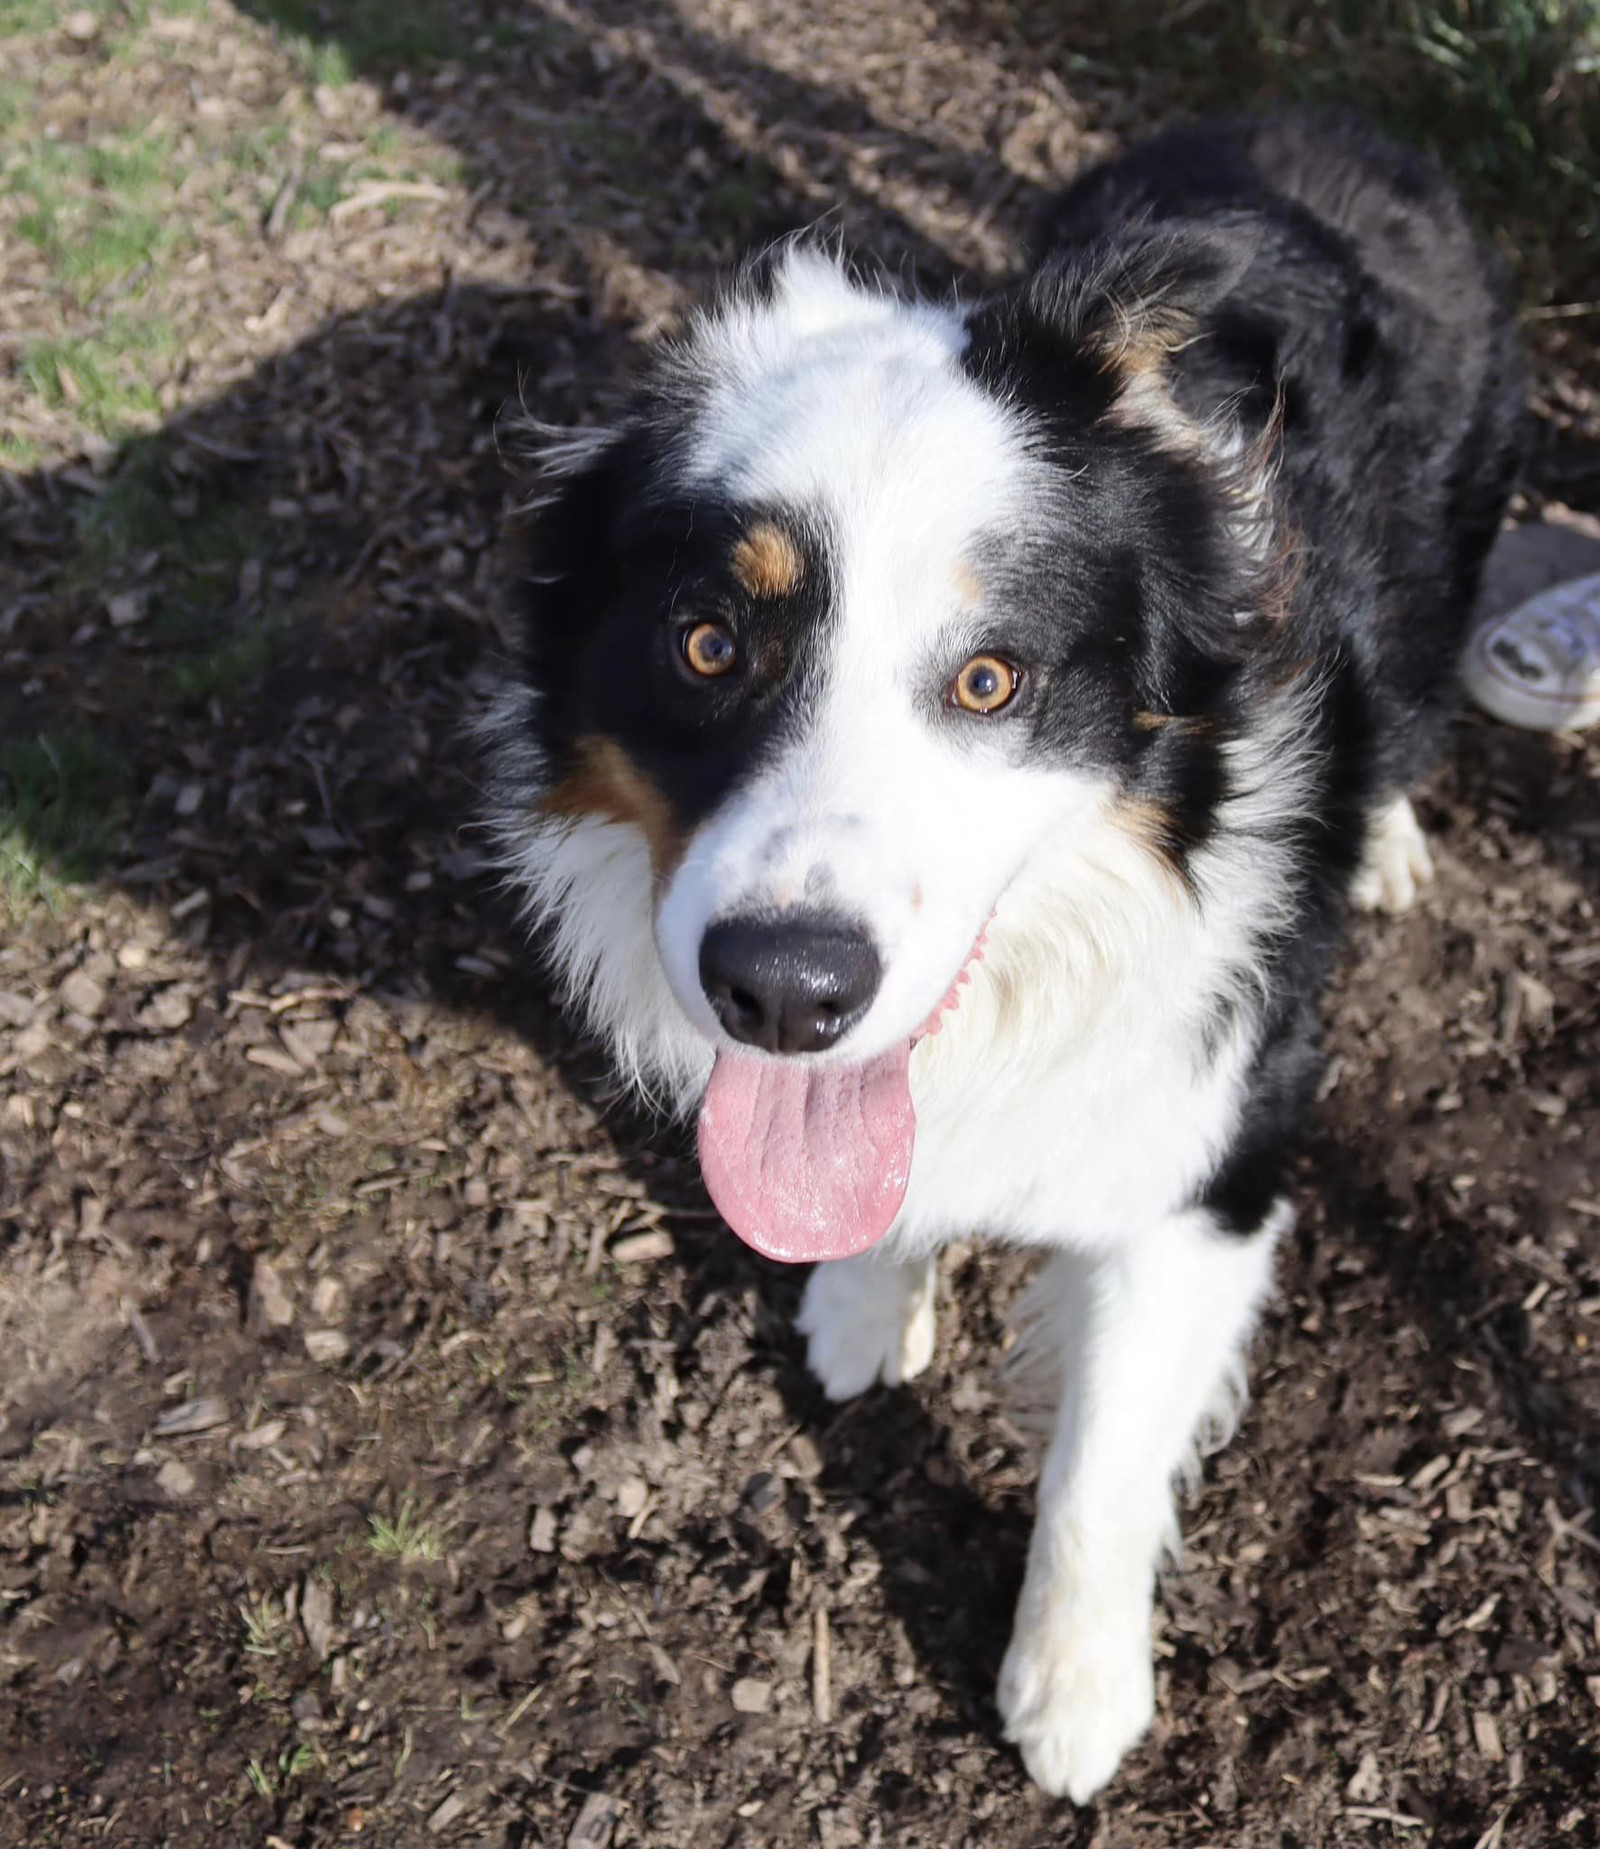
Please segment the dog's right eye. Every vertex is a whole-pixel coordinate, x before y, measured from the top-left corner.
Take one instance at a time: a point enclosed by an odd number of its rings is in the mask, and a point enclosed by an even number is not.
[[[947,697],[949,703],[973,714],[986,715],[998,712],[1011,703],[1021,683],[1020,671],[999,657],[985,654],[972,657],[964,665],[951,685]]]
[[[736,665],[737,653],[733,636],[725,626],[712,622],[702,622],[683,631],[680,640],[680,649],[684,661],[696,675],[707,678],[721,677]]]

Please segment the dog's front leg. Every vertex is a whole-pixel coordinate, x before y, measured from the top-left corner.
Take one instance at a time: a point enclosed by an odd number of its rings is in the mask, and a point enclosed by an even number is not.
[[[880,1379],[887,1385],[896,1386],[920,1374],[932,1357],[936,1328],[935,1300],[937,1269],[933,1257],[897,1262],[870,1252],[862,1256],[817,1264],[808,1280],[796,1326],[808,1339],[808,1365],[830,1399],[841,1401],[856,1397]]]
[[[1238,1384],[1244,1345],[1269,1282],[1273,1243],[1290,1216],[1282,1205],[1248,1238],[1226,1232],[1204,1208],[1177,1214],[1134,1242],[1097,1256],[1060,1255],[1049,1262],[1024,1307],[1032,1341],[1049,1345],[1062,1383],[1055,1430],[1043,1464],[1026,1576],[997,1695],[1008,1738],[1019,1746],[1029,1773],[1046,1791],[1084,1804],[1108,1781],[1154,1714],[1150,1626],[1156,1567],[1173,1534],[1172,1479],[1188,1462],[1208,1413],[1225,1416]]]

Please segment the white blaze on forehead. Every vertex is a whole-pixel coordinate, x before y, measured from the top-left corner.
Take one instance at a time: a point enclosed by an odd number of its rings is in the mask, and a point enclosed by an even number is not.
[[[1016,532],[1036,506],[1039,464],[1020,416],[978,387],[961,368],[967,330],[955,311],[904,302],[853,283],[835,263],[815,253],[791,254],[766,302],[741,302],[699,331],[703,403],[681,462],[691,475],[731,498],[820,520],[832,605],[824,644],[814,660],[804,737],[791,737],[698,836],[658,915],[658,942],[687,1012],[715,1031],[695,989],[699,935],[714,915],[822,906],[858,920],[871,934],[885,965],[878,998],[839,1056],[861,1058],[913,1033],[966,960],[978,929],[1033,838],[1057,816],[1067,796],[1058,779],[1016,766],[1005,751],[971,750],[976,734],[957,735],[928,704],[943,680],[986,641],[980,568],[973,570],[975,543],[985,531]]]
[[[969,335],[961,315],[953,309],[900,299],[856,282],[823,252],[789,252],[765,301],[738,300],[700,329],[696,344],[706,392],[682,461],[689,475],[742,501],[794,508],[824,520],[839,615],[884,637],[900,612],[929,640],[961,607],[959,563],[983,529],[1015,520],[1019,496],[1033,467],[1027,435],[1018,417],[967,377],[960,362]]]

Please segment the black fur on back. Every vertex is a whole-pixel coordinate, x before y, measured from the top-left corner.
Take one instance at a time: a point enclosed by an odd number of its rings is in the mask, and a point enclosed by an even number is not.
[[[1063,463],[1077,462],[1074,441],[1104,418],[1105,379],[1080,363],[1086,342],[1152,334],[1166,345],[1163,371],[1174,404],[1199,427],[1232,419],[1245,442],[1277,451],[1272,493],[1278,561],[1292,572],[1272,625],[1245,621],[1232,638],[1189,613],[1160,642],[1167,704],[1197,723],[1154,730],[1130,764],[1130,790],[1174,818],[1176,852],[1205,838],[1217,814],[1219,737],[1237,733],[1263,689],[1297,675],[1315,674],[1320,692],[1307,713],[1321,767],[1315,803],[1292,825],[1307,879],[1296,927],[1275,948],[1261,1050],[1244,1123],[1203,1199],[1231,1224],[1251,1229],[1282,1185],[1292,1135],[1316,1079],[1314,1003],[1331,964],[1370,813],[1430,767],[1456,703],[1458,662],[1486,554],[1500,524],[1525,445],[1526,390],[1503,268],[1477,235],[1450,183],[1433,162],[1383,141],[1357,119],[1291,114],[1178,128],[1087,174],[1048,211],[1031,276],[976,318],[968,369],[1061,433]],[[1155,545],[1179,583],[1215,584],[1200,505],[1168,494],[1156,507]],[[1048,561],[1034,563],[1043,595],[1053,575]],[[1150,456],[1155,474],[1173,475],[1173,463]]]
[[[1229,406],[1258,434],[1282,398],[1282,500],[1295,525],[1303,580],[1295,642],[1350,651],[1372,709],[1378,787],[1402,789],[1428,768],[1456,699],[1455,669],[1482,571],[1521,460],[1526,434],[1526,386],[1503,266],[1474,230],[1451,183],[1433,161],[1381,139],[1358,118],[1294,113],[1177,129],[1088,174],[1053,205],[1043,225],[1038,277],[1076,270],[1138,228],[1195,251],[1215,249],[1227,283],[1207,305],[1198,335],[1173,356],[1177,402],[1202,420]]]

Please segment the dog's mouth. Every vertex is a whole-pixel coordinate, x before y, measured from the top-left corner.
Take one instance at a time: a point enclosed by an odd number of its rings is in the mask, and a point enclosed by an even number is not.
[[[798,1264],[859,1255],[885,1235],[900,1209],[909,1181],[916,1126],[909,1080],[910,1052],[919,1039],[939,1032],[984,954],[987,923],[940,1003],[911,1037],[862,1065],[818,1065],[719,1051],[699,1113],[698,1144],[702,1172],[712,1200],[732,1230],[750,1246],[770,1259]]]

